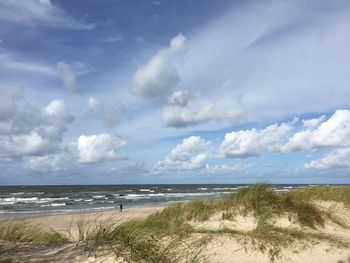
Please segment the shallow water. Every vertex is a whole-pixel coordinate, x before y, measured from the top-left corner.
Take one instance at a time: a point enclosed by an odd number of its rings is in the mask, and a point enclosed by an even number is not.
[[[177,185],[82,185],[60,186],[0,186],[0,218],[5,218],[9,216],[44,213],[62,213],[73,212],[81,210],[102,210],[113,209],[122,204],[126,207],[134,206],[153,205],[167,204],[182,201],[189,201],[197,198],[212,199],[216,199],[220,198],[225,194],[237,191],[239,188],[248,186],[242,184],[238,185],[232,184],[219,184],[201,185],[197,184]],[[289,191],[307,185],[292,185],[273,185],[276,191],[280,192]]]

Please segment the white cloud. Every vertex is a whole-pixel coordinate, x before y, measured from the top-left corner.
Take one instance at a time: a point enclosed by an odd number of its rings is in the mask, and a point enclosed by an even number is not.
[[[323,116],[319,117],[321,118],[304,121],[304,129],[299,132],[295,133],[289,140],[287,144],[282,147],[282,150],[287,152],[292,151],[310,149],[320,148],[325,147],[345,147],[350,146],[350,111],[345,109],[343,110],[336,110],[332,116],[328,120],[324,121],[325,118]]]
[[[201,94],[200,98],[196,99],[192,91],[186,90],[174,90],[177,85],[180,81],[179,75],[173,64],[174,56],[180,54],[185,47],[185,37],[180,34],[172,39],[168,48],[162,49],[145,65],[140,68],[134,75],[134,93],[145,97],[152,98],[162,99],[164,103],[167,98],[167,103],[163,108],[161,112],[161,121],[164,127],[173,127],[178,128],[198,125],[207,123],[211,121],[220,121],[224,120],[229,121],[237,120],[243,116],[243,111],[241,106],[237,105],[231,94],[226,94],[222,97],[215,95],[209,93],[210,99],[204,99],[208,94]],[[223,85],[226,89],[228,85],[226,80]]]
[[[78,140],[79,162],[86,164],[109,161],[120,159],[126,159],[126,154],[117,152],[117,148],[118,149],[126,145],[126,141],[123,140],[117,137],[115,137],[105,133],[101,133],[103,134],[93,135],[89,136],[81,135]]]
[[[336,149],[332,151],[327,155],[324,157],[320,159],[311,161],[310,163],[307,163],[303,166],[307,169],[321,169],[342,168],[350,168],[350,148],[339,148],[341,149]]]
[[[164,107],[161,113],[161,121],[164,127],[173,127],[178,128],[197,125],[207,123],[211,121],[236,120],[243,116],[243,111],[231,100],[229,104],[225,103],[225,99],[218,99],[215,103],[210,100],[208,101],[195,101],[195,95],[186,90],[180,90],[173,93],[168,100],[169,104]]]
[[[79,29],[92,29],[96,26],[93,24],[89,24],[82,22],[76,20],[68,14],[63,10],[56,6],[52,4],[51,0],[30,0],[22,1],[10,0],[5,1],[0,1],[0,21],[15,23],[26,26],[37,26],[35,25],[54,27],[60,28]]]
[[[326,116],[324,115],[320,116],[319,118],[315,118],[306,120],[302,120],[303,124],[303,127],[306,129],[310,130],[315,128],[321,124],[319,123],[321,123],[325,120]]]
[[[46,106],[41,110],[26,104],[22,104],[21,98],[15,93],[8,92],[3,94],[1,101],[4,100],[5,103],[0,107],[2,114],[0,114],[0,140],[3,141],[3,146],[6,150],[6,155],[11,156],[42,155],[53,152],[59,148],[64,133],[67,129],[67,126],[75,119],[68,113],[63,100],[54,99]]]
[[[188,47],[186,51],[186,63],[179,69],[182,84],[189,84],[201,87],[202,91],[211,89],[212,94],[216,94],[212,84],[217,83],[228,77],[233,79],[234,86],[231,90],[242,95],[242,103],[246,109],[248,121],[263,121],[286,118],[312,112],[317,113],[329,112],[341,107],[349,107],[350,88],[349,90],[350,75],[347,70],[350,54],[347,50],[346,43],[350,42],[350,32],[342,25],[350,23],[350,5],[348,1],[329,2],[313,0],[309,1],[296,0],[294,1],[264,1],[264,5],[257,1],[249,1],[238,8],[229,8],[227,13],[210,22],[203,28],[197,31],[194,37],[189,36]],[[227,96],[227,92],[222,92],[221,97]],[[333,50],[332,54],[327,51]]]
[[[65,110],[65,105],[63,100],[55,99],[51,101],[50,102],[44,109],[49,115],[55,116],[62,115],[66,113]]]
[[[34,128],[43,136],[51,140],[55,140],[59,142],[62,140],[63,133],[67,130],[67,125],[74,121],[74,116],[70,115],[63,100],[53,99],[44,109],[41,115],[42,121]]]
[[[213,110],[215,105],[209,103],[205,105],[198,111],[194,111],[186,106],[183,107],[175,105],[169,105],[164,107],[161,114],[161,121],[165,127],[185,127],[198,124],[205,123],[212,119]]]
[[[88,113],[89,117],[92,117],[96,119],[102,120],[104,124],[108,127],[112,127],[119,122],[122,117],[122,116],[124,109],[122,106],[117,103],[115,103],[112,105],[101,104],[99,100],[97,98],[93,97],[89,97],[88,102],[88,109],[89,109]]]
[[[198,136],[192,136],[187,138],[183,139],[182,143],[178,144],[163,161],[160,161],[153,167],[152,172],[155,173],[159,173],[165,170],[193,170],[200,169],[205,167],[208,156],[210,149],[210,142],[205,140]]]
[[[57,63],[57,68],[64,84],[68,89],[74,92],[79,92],[79,88],[76,82],[76,78],[74,73],[71,68],[69,64],[68,64],[63,61]]]
[[[138,69],[134,76],[134,93],[144,97],[153,98],[164,98],[172,94],[174,88],[180,80],[178,73],[172,63],[174,55],[179,54],[184,48],[186,39],[181,33],[172,39],[168,48],[161,49],[144,65]]]
[[[240,119],[243,115],[243,111],[241,109],[235,108],[223,110],[217,109],[217,105],[211,102],[207,102],[197,110],[188,105],[186,106],[168,105],[164,107],[161,113],[161,120],[162,124],[166,127],[172,127],[179,128],[198,125],[207,123],[211,121],[220,121],[224,120],[228,121],[232,121]]]
[[[28,155],[41,155],[52,152],[52,151],[57,148],[57,144],[53,142],[34,131],[33,130],[30,134],[20,135],[11,136],[8,142],[7,148],[14,154],[19,156]]]
[[[180,90],[173,92],[173,94],[168,99],[170,104],[180,106],[186,106],[189,102],[190,100],[193,96],[189,91],[185,90]]]
[[[31,170],[38,172],[55,172],[69,170],[73,164],[74,157],[71,153],[64,151],[61,152],[57,154],[53,154],[42,156],[36,156],[32,157],[24,163],[24,167]]]
[[[226,133],[224,140],[221,144],[219,151],[226,157],[235,158],[244,158],[256,155],[259,155],[266,151],[276,152],[279,151],[284,138],[293,128],[288,124],[283,123],[279,125],[275,124],[269,126],[264,129],[258,130],[254,128],[250,130],[243,130],[235,132]]]

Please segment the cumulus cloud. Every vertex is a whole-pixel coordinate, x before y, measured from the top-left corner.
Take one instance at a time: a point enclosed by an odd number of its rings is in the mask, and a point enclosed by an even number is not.
[[[186,38],[181,33],[170,41],[170,47],[159,50],[156,55],[151,58],[145,65],[138,69],[134,76],[134,93],[147,98],[160,99],[164,102],[167,101],[161,112],[161,121],[164,127],[170,127],[179,128],[197,125],[207,123],[211,121],[232,120],[236,120],[243,116],[242,108],[234,106],[233,100],[225,101],[227,97],[213,100],[196,99],[193,92],[185,89],[181,90],[174,90],[179,83],[180,79],[178,72],[174,66],[173,60],[175,59],[176,55],[181,54],[185,47]]]
[[[224,140],[221,144],[219,151],[223,156],[231,158],[242,158],[259,155],[265,152],[289,153],[295,151],[315,151],[321,149],[329,149],[330,153],[319,159],[313,160],[303,166],[307,169],[317,169],[346,168],[350,167],[350,111],[345,109],[337,110],[327,119],[325,115],[316,118],[301,120],[302,125],[299,131],[293,132],[294,126],[300,121],[294,121],[289,124],[285,123],[272,125],[260,130],[255,129],[247,130],[242,130],[225,134]]]
[[[205,167],[208,156],[210,149],[210,142],[205,140],[198,136],[193,136],[183,139],[182,143],[178,144],[163,161],[159,161],[152,170],[155,173],[159,173],[165,170],[193,170],[200,169]]]
[[[196,103],[194,94],[193,94],[186,90],[180,90],[174,92],[168,99],[169,104],[164,107],[161,113],[161,121],[164,127],[173,127],[178,128],[192,126],[207,123],[210,121],[233,120],[237,120],[243,116],[243,111],[238,107],[233,105],[232,101],[228,107],[222,99],[215,103],[211,101],[207,101]]]
[[[311,161],[310,163],[307,163],[303,166],[307,169],[321,169],[342,168],[350,168],[350,148],[339,148],[341,149],[336,149],[332,151],[324,157],[320,159]]]
[[[26,168],[33,171],[38,172],[55,172],[64,171],[70,169],[73,165],[73,161],[75,157],[69,152],[67,151],[63,151],[57,154],[53,154],[42,156],[37,156],[31,157],[27,160],[25,161],[24,166]]]
[[[161,98],[163,99],[171,95],[174,88],[180,80],[178,73],[174,66],[172,62],[175,55],[181,53],[185,46],[186,39],[181,33],[172,39],[168,48],[161,49],[144,65],[138,69],[134,76],[134,93],[144,97],[151,98]]]
[[[79,92],[79,90],[78,86],[76,82],[76,77],[69,64],[66,63],[62,61],[57,63],[57,68],[60,75],[65,86],[65,87],[74,92]]]
[[[192,97],[193,99],[193,94],[187,90],[180,90],[173,92],[171,96],[170,96],[168,100],[170,104],[184,107],[184,106],[188,105],[189,102]]]
[[[161,114],[161,118],[162,124],[166,127],[177,127],[175,128],[184,127],[205,123],[212,119],[214,106],[211,102],[201,107],[197,112],[186,106],[169,105],[164,107]]]
[[[38,116],[39,114],[37,110],[30,107],[25,108],[23,107],[21,108],[19,104],[21,101],[22,95],[20,91],[15,89],[10,89],[4,91],[0,97],[0,135],[6,135],[30,132],[32,129],[33,124],[37,122]]]
[[[56,6],[52,4],[51,0],[29,0],[23,1],[10,0],[6,1],[0,1],[0,21],[7,22],[15,23],[20,25],[29,26],[34,26],[38,25],[45,26],[61,28],[78,29],[92,29],[96,26],[94,24],[90,24],[78,21],[72,17],[63,10]]]
[[[93,163],[110,161],[120,159],[125,159],[126,157],[125,153],[121,153],[117,152],[118,149],[126,145],[126,141],[119,138],[105,133],[100,134],[88,136],[82,135],[79,137],[78,142],[79,162],[81,163],[88,164]]]
[[[320,125],[320,123],[321,123],[325,120],[326,116],[324,115],[323,115],[318,118],[309,119],[305,120],[302,120],[303,124],[303,128],[308,129],[313,129]]]
[[[68,112],[66,108],[63,100],[54,99],[46,106],[42,110],[26,105],[22,105],[20,97],[14,93],[8,92],[2,97],[6,103],[2,104],[0,118],[0,139],[2,142],[2,147],[8,156],[43,155],[57,150],[62,140],[63,134],[66,131],[67,127],[74,119]]]
[[[112,105],[108,105],[102,104],[100,102],[97,98],[93,97],[89,97],[88,102],[88,111],[89,117],[92,117],[96,119],[102,120],[104,124],[108,127],[112,127],[119,122],[121,118],[124,111],[123,107],[120,105],[116,104]]]
[[[48,114],[52,116],[61,116],[66,114],[64,101],[63,100],[55,99],[51,101],[50,102],[44,109],[44,111]]]
[[[328,120],[324,121],[325,117],[323,116],[317,119],[313,119],[304,121],[304,129],[294,134],[289,140],[287,144],[282,147],[282,150],[287,152],[300,150],[320,148],[327,147],[345,147],[350,146],[350,111],[345,109],[341,110],[336,110],[332,116]]]
[[[226,133],[224,140],[221,144],[219,151],[225,156],[231,158],[244,158],[252,156],[258,155],[266,151],[270,151],[274,152],[280,151],[280,148],[283,142],[284,137],[293,129],[289,124],[283,123],[279,125],[275,124],[269,126],[264,129],[258,130],[254,128],[250,130],[243,130],[235,132]]]
[[[40,155],[48,153],[52,151],[57,148],[57,144],[52,142],[47,138],[45,138],[36,131],[32,131],[30,134],[20,135],[11,136],[7,143],[7,148],[14,154],[19,156],[28,155]]]
[[[302,120],[302,129],[292,134],[291,131],[294,127],[290,124],[283,123],[279,125],[272,125],[260,130],[254,129],[227,133],[220,147],[220,151],[225,157],[242,158],[261,154],[265,151],[272,152],[280,152],[285,153],[302,150],[310,150],[328,147],[333,148],[346,147],[350,146],[350,110],[336,110],[332,116],[327,121],[324,115],[317,118]]]

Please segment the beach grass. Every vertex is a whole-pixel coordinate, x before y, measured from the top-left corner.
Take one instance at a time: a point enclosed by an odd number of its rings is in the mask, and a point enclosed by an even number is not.
[[[32,224],[25,220],[6,220],[4,221],[0,221],[0,240],[8,241],[13,242],[17,242],[30,243],[38,245],[43,245],[52,246],[65,244],[71,242],[66,236],[59,232],[52,230],[45,230],[42,226],[38,225]]]
[[[183,238],[190,229],[190,226],[185,224],[183,219],[180,220],[181,214],[182,204],[178,204],[167,208],[160,212],[152,215],[145,219],[134,219],[120,225],[113,216],[102,221],[99,215],[94,217],[89,216],[89,214],[80,214],[74,222],[78,231],[77,238],[73,241],[81,244],[85,251],[97,255],[102,251],[108,250],[114,253],[116,257],[122,256],[128,258],[134,262],[145,262],[154,263],[158,262],[171,263],[181,262],[190,263],[203,262],[203,257],[198,247],[188,244]],[[75,235],[69,234],[73,237]]]
[[[347,207],[350,207],[350,186],[312,186],[310,187],[305,187],[301,188],[296,191],[287,194],[292,196],[295,200],[310,201],[320,200],[325,201],[332,201],[344,203]]]
[[[245,188],[241,188],[238,192],[229,194],[218,200],[203,200],[199,199],[186,203],[178,203],[167,207],[143,219],[133,219],[121,224],[112,216],[104,220],[98,215],[93,217],[88,214],[80,214],[71,224],[71,228],[76,229],[77,234],[73,235],[70,230],[68,236],[56,231],[45,229],[41,226],[32,224],[25,220],[12,220],[0,221],[0,240],[12,242],[22,242],[47,246],[60,245],[69,243],[80,244],[87,251],[93,253],[106,250],[118,257],[128,258],[134,262],[163,262],[167,263],[188,262],[204,262],[203,246],[197,245],[191,237],[196,234],[209,235],[228,235],[252,241],[260,251],[268,252],[271,262],[275,261],[280,255],[281,248],[287,247],[297,240],[312,241],[316,240],[349,247],[348,243],[342,242],[326,234],[311,232],[323,227],[328,218],[343,228],[347,227],[330,209],[326,211],[316,207],[315,202],[320,201],[327,201],[342,202],[347,206],[349,202],[350,187],[328,187],[324,186],[308,187],[285,193],[276,193],[271,186],[264,184],[256,184]],[[235,215],[253,216],[257,223],[256,229],[249,231],[240,231],[232,229],[222,229],[214,230],[196,229],[192,223],[196,221],[205,222],[216,213],[220,213],[222,220],[235,220]],[[310,228],[310,231],[282,228],[273,225],[274,219],[284,216],[303,227]]]

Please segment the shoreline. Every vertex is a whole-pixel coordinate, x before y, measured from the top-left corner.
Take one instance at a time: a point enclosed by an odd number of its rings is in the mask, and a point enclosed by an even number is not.
[[[258,257],[260,262],[294,262],[301,263],[308,259],[313,258],[312,262],[346,262],[350,255],[350,219],[349,187],[321,187],[302,189],[287,195],[273,191],[268,185],[257,184],[218,202],[212,202],[204,200],[196,200],[185,205],[168,206],[164,205],[153,205],[126,207],[119,213],[119,206],[112,210],[78,212],[65,214],[36,215],[21,222],[2,222],[3,245],[8,252],[4,259],[16,262],[128,262],[133,258],[138,262],[152,258],[152,262],[166,262],[162,259],[173,259],[174,255],[180,259],[192,255],[204,263],[207,258],[215,262],[229,263],[234,258],[241,262],[255,262]],[[25,247],[18,247],[20,241]]]
[[[71,216],[83,214],[97,214],[110,213],[114,211],[115,213],[119,213],[119,204],[114,207],[106,207],[86,209],[82,209],[62,210],[55,210],[37,211],[13,212],[0,214],[0,221],[11,220],[19,219],[30,220],[38,218],[58,216]],[[136,209],[140,209],[147,208],[145,209],[158,208],[163,208],[178,202],[164,202],[166,203],[150,204],[139,204],[132,206],[127,206],[123,205],[123,212],[132,211]],[[181,202],[187,202],[185,201],[178,201]]]
[[[57,231],[70,232],[71,235],[76,236],[78,232],[78,223],[81,218],[83,218],[89,222],[100,222],[112,220],[116,222],[116,225],[119,225],[130,220],[134,219],[138,219],[146,217],[151,214],[162,210],[167,206],[145,206],[141,207],[130,207],[126,208],[121,212],[118,210],[108,210],[96,212],[78,213],[74,213],[53,215],[35,216],[37,217],[26,218],[26,220],[32,223],[41,225],[49,229]]]
[[[229,185],[203,184],[201,185],[190,185],[187,187],[175,185],[171,186],[167,185],[158,186],[152,185],[136,188],[132,185],[128,188],[122,188],[119,186],[107,186],[103,188],[93,185],[90,187],[80,186],[44,186],[48,189],[34,188],[9,189],[1,194],[0,201],[0,221],[11,219],[22,219],[54,215],[64,215],[84,213],[93,213],[117,210],[121,202],[126,207],[133,207],[166,206],[180,202],[188,202],[198,198],[206,200],[216,199],[220,199],[224,196],[233,192],[237,192],[239,189],[248,187],[248,185]],[[301,185],[295,184],[288,185],[284,184],[278,185],[270,185],[275,193],[282,193],[299,190]]]

